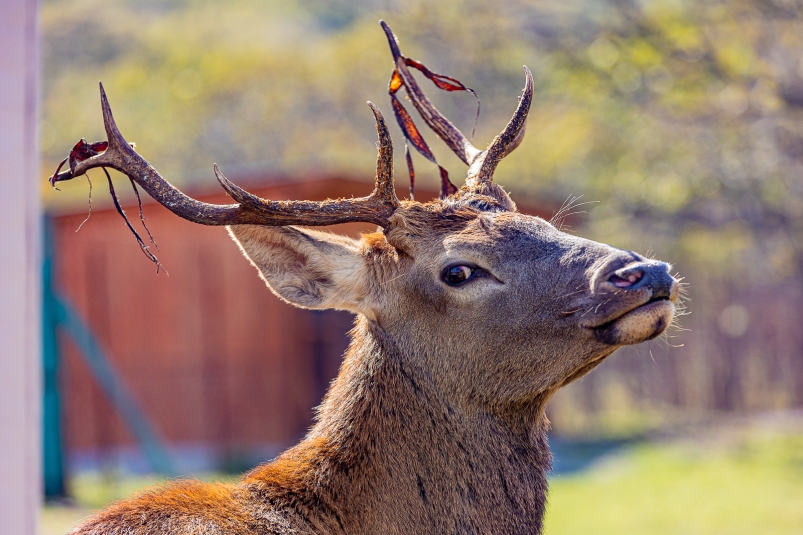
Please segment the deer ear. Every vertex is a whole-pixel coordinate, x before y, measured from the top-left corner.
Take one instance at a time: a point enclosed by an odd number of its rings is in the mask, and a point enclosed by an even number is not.
[[[237,225],[228,227],[230,234],[270,288],[278,297],[294,305],[304,308],[321,309],[334,308],[365,314],[370,313],[366,258],[361,254],[360,241],[331,233],[293,227],[274,227],[251,225]]]

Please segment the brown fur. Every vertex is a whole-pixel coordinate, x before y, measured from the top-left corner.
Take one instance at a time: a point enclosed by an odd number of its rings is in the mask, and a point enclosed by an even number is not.
[[[89,520],[75,532],[82,533],[100,533],[112,535],[143,532],[148,533],[156,527],[164,532],[175,533],[248,533],[252,526],[249,522],[248,511],[238,496],[239,492],[237,488],[220,484],[207,484],[192,480],[181,480],[157,489],[145,492],[131,499],[116,503]]]
[[[306,229],[245,226],[232,227],[229,231],[271,289],[284,300],[302,307],[348,309],[358,314],[350,348],[305,440],[273,461],[250,472],[235,486],[221,486],[183,480],[113,505],[74,530],[75,535],[334,533],[430,534],[435,533],[508,534],[540,533],[546,502],[546,474],[551,466],[544,406],[557,389],[594,368],[620,346],[660,335],[671,318],[677,283],[666,273],[668,266],[560,232],[545,221],[515,213],[515,206],[499,186],[483,185],[431,204],[402,203],[384,233],[363,234],[358,241]],[[454,265],[473,265],[477,276],[462,286],[450,286],[441,277],[445,269]],[[655,281],[626,290],[615,285],[614,272],[626,276],[632,270],[654,274]]]

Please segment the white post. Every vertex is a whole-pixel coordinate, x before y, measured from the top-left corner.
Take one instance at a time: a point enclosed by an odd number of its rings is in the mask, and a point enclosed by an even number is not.
[[[37,0],[0,0],[0,131],[0,535],[35,535],[41,498],[40,465],[40,383],[40,213],[39,190],[43,179],[38,167],[38,118],[39,60],[37,14]]]

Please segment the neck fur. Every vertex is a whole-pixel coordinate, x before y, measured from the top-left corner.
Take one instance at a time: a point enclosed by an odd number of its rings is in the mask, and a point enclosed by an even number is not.
[[[293,509],[316,529],[325,532],[414,534],[419,533],[539,533],[546,500],[546,476],[551,459],[546,440],[547,421],[542,409],[526,428],[509,425],[509,420],[486,412],[450,405],[421,371],[412,368],[383,330],[373,322],[360,317],[343,366],[319,410],[318,421],[305,440],[274,462],[254,471],[245,482],[265,491],[273,503],[292,492]],[[294,474],[287,483],[287,474]]]

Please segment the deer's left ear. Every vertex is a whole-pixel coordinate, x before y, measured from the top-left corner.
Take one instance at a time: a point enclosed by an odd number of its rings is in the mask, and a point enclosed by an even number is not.
[[[331,233],[293,227],[280,227],[249,225],[236,225],[228,227],[230,233],[245,255],[258,270],[262,278],[276,295],[287,302],[303,308],[321,309],[334,308],[370,315],[369,288],[366,259],[360,249],[360,241]]]

